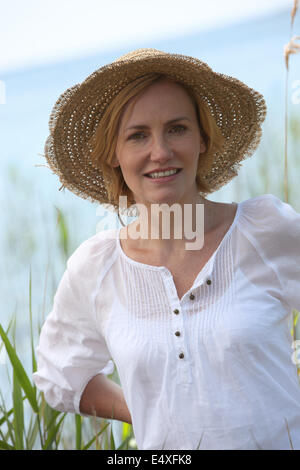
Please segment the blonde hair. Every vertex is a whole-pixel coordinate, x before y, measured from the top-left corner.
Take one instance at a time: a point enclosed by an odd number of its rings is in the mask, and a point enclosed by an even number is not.
[[[184,88],[192,100],[195,107],[201,135],[206,145],[206,151],[202,153],[198,161],[196,180],[198,191],[204,194],[210,193],[210,189],[207,184],[201,177],[201,161],[209,159],[212,160],[213,154],[217,151],[221,151],[225,139],[217,125],[206,104],[194,95],[193,90],[184,83],[179,81],[173,77],[164,74],[150,73],[129,82],[108,105],[89,144],[91,151],[90,155],[94,165],[101,170],[105,184],[105,188],[107,192],[109,203],[118,208],[119,196],[127,196],[127,206],[128,208],[135,203],[132,192],[128,187],[123,177],[120,166],[114,168],[112,164],[115,154],[119,128],[125,105],[132,99],[130,106],[133,106],[141,92],[154,83],[164,79],[168,79]]]

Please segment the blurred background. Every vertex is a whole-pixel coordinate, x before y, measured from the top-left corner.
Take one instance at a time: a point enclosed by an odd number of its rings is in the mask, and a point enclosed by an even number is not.
[[[61,93],[83,80],[96,69],[137,48],[150,47],[169,52],[194,56],[205,62],[217,72],[236,77],[265,96],[268,112],[263,127],[263,138],[255,154],[244,162],[240,174],[226,186],[207,198],[211,200],[223,202],[237,202],[269,192],[284,200],[285,89],[287,85],[288,139],[288,202],[300,213],[299,181],[300,171],[299,145],[300,137],[300,54],[290,56],[288,81],[287,81],[283,50],[293,34],[300,35],[300,14],[296,15],[292,33],[290,16],[294,0],[247,0],[241,1],[201,0],[153,0],[149,2],[141,0],[113,0],[106,2],[99,0],[12,0],[8,1],[0,0],[1,23],[0,34],[0,194],[1,214],[0,248],[1,304],[0,322],[5,329],[14,313],[17,319],[16,346],[25,368],[30,372],[29,323],[30,302],[36,331],[35,346],[38,339],[38,329],[51,309],[54,295],[68,258],[80,243],[100,230],[119,226],[118,218],[98,205],[79,198],[67,190],[59,191],[61,184],[56,176],[47,168],[43,154],[45,141],[48,135],[48,120],[52,107]],[[0,353],[0,382],[2,391],[9,401],[9,375],[5,358]],[[118,435],[118,422],[113,422]],[[28,288],[31,274],[31,294]]]

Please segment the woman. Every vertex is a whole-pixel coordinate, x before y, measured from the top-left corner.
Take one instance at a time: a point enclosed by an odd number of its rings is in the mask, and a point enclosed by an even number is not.
[[[291,337],[288,324],[293,308],[300,310],[300,215],[288,204],[269,194],[230,204],[209,201],[204,197],[225,184],[236,175],[241,161],[252,154],[258,145],[266,109],[262,96],[234,78],[213,72],[206,64],[190,57],[143,48],[130,53],[95,72],[82,83],[66,91],[56,103],[50,118],[50,134],[45,147],[48,162],[63,184],[79,196],[111,205],[119,209],[122,195],[129,206],[138,208],[138,219],[127,226],[98,233],[81,244],[70,257],[54,298],[53,308],[42,328],[38,350],[38,370],[33,376],[35,384],[42,390],[49,405],[58,410],[115,419],[132,423],[139,449],[292,449],[300,449],[300,391],[296,365],[292,360]],[[107,378],[116,364],[122,387]],[[161,219],[153,210],[161,208]]]

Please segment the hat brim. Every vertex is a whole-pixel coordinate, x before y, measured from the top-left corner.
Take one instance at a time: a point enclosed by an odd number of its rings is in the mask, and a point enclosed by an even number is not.
[[[75,194],[92,201],[107,203],[107,193],[101,171],[89,159],[88,142],[94,133],[107,106],[123,87],[136,78],[149,73],[161,73],[172,77],[192,88],[195,95],[206,104],[225,139],[223,151],[215,154],[211,165],[203,166],[204,171],[203,178],[214,191],[220,188],[236,175],[241,161],[253,154],[259,144],[261,137],[261,126],[266,114],[266,104],[262,95],[236,78],[215,72],[205,63],[195,58],[178,54],[168,54],[162,52],[150,55],[139,55],[119,60],[100,68],[87,77],[82,83],[68,89],[59,97],[52,110],[49,121],[50,134],[45,144],[45,155],[50,167],[59,177],[62,184]]]

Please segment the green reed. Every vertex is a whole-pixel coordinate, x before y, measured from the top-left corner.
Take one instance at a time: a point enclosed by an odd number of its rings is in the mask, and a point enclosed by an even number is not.
[[[62,441],[64,422],[67,414],[53,409],[46,403],[42,392],[38,391],[22,364],[17,352],[15,344],[15,337],[16,321],[14,316],[5,332],[0,323],[0,335],[11,365],[12,405],[10,409],[6,409],[6,402],[0,390],[0,449],[7,450],[29,450],[33,449],[50,450],[57,450]],[[103,419],[101,423],[101,430],[97,429],[99,419],[94,419],[94,436],[85,443],[83,437],[83,421],[91,419],[74,414],[74,426],[75,432],[73,449],[84,450],[90,449],[97,439],[97,449],[116,450],[112,428],[108,434],[110,422]],[[31,305],[30,306],[30,339],[32,366],[30,371],[34,373],[37,369],[37,365],[35,353]],[[123,440],[118,449],[128,449],[129,441],[133,437],[131,426],[124,422]],[[9,338],[9,332],[13,328],[13,342]],[[30,415],[27,426],[25,424],[25,414]],[[31,302],[31,272],[30,274],[30,304]],[[103,442],[98,441],[101,435]]]
[[[31,355],[31,372],[26,371],[17,352],[16,343],[16,314],[12,317],[6,330],[0,325],[0,350],[5,347],[10,366],[10,372],[9,381],[11,385],[11,398],[12,406],[7,410],[7,404],[8,400],[0,390],[0,450],[29,450],[33,449],[48,450],[56,450],[60,448],[70,448],[78,450],[86,450],[95,447],[99,450],[109,450],[128,449],[130,440],[134,439],[131,425],[123,423],[122,444],[116,449],[112,428],[108,420],[94,417],[90,418],[74,414],[73,416],[75,433],[71,433],[74,443],[69,442],[70,433],[65,427],[65,419],[68,414],[52,409],[46,402],[43,393],[38,390],[31,378],[32,374],[37,370],[37,363],[34,342],[34,334],[32,308],[32,279],[30,266],[29,279],[29,321],[30,329],[29,348]],[[69,246],[68,233],[65,220],[60,211],[58,210],[57,224],[59,229],[60,242],[63,253],[67,259],[69,252]],[[88,438],[84,437],[88,426],[88,434],[93,434]],[[135,448],[134,444],[129,448]],[[39,327],[38,336],[41,332]]]

